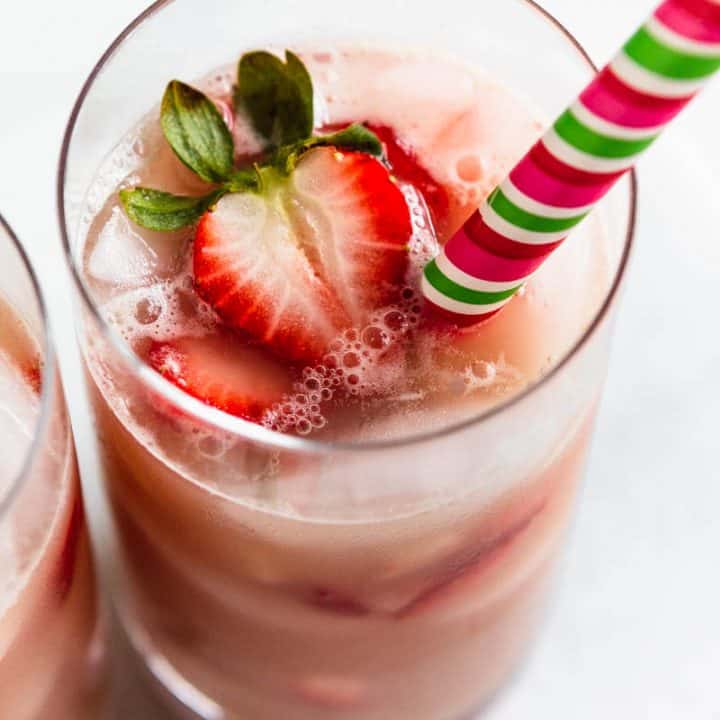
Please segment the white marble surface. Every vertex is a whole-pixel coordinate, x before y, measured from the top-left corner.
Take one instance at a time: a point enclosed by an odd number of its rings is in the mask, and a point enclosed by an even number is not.
[[[637,247],[618,327],[611,370],[589,472],[564,577],[551,618],[528,666],[488,714],[489,720],[608,720],[717,720],[720,716],[720,477],[717,458],[720,447],[720,291],[720,81],[681,120],[642,163],[640,217]],[[49,298],[83,465],[92,466],[91,433],[79,375],[70,314],[69,290],[60,256],[54,204],[54,177],[62,129],[78,88],[98,56],[118,32],[145,4],[145,0],[35,0],[29,3],[3,0],[0,14],[0,207],[26,244],[39,269]],[[546,5],[569,25],[598,61],[603,61],[650,8],[649,0],[548,0]]]

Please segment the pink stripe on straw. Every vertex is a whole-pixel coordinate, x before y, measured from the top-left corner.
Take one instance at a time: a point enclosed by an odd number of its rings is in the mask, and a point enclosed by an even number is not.
[[[720,5],[703,0],[670,0],[658,8],[654,15],[667,27],[681,35],[700,42],[709,43],[720,43]]]
[[[444,248],[446,256],[456,266],[462,268],[464,272],[474,277],[493,282],[509,282],[526,278],[543,263],[547,256],[547,253],[533,257],[505,257],[494,254],[483,245],[477,243],[468,233],[468,223],[454,235]]]
[[[687,104],[690,98],[677,98],[669,99],[646,95],[629,87],[618,78],[607,66],[580,96],[581,102],[596,115],[610,122],[633,128],[651,128],[664,125],[676,116]]]
[[[464,227],[469,237],[477,243],[481,243],[484,248],[494,254],[513,259],[532,259],[538,257],[547,257],[565,238],[549,243],[541,244],[517,242],[494,230],[486,223],[480,212],[476,212],[469,218]]]
[[[570,167],[551,154],[545,145],[540,140],[510,173],[510,179],[517,188],[532,199],[545,204],[566,208],[582,207],[593,203],[602,197],[623,172],[607,174],[591,173]]]
[[[487,320],[502,310],[502,307],[490,312],[483,313],[478,315],[464,315],[449,311],[438,305],[428,298],[425,298],[424,303],[427,312],[431,312],[437,318],[443,318],[457,327],[464,328],[476,325],[479,322]]]

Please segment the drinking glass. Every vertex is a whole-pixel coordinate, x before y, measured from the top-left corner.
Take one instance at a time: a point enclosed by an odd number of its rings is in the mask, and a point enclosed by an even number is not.
[[[252,6],[232,0],[165,0],[152,6],[122,33],[97,64],[76,102],[63,145],[58,187],[61,233],[76,289],[80,336],[121,561],[115,603],[126,633],[154,683],[175,707],[196,718],[315,720],[319,718],[455,720],[481,710],[517,667],[538,627],[585,459],[606,368],[613,314],[631,243],[635,209],[635,178],[629,174],[597,209],[610,239],[611,279],[590,323],[555,367],[523,392],[470,419],[430,433],[408,428],[403,437],[383,442],[329,442],[278,434],[210,407],[185,394],[143,364],[105,319],[83,276],[82,236],[103,198],[87,192],[109,152],[156,102],[169,78],[194,79],[237,58],[243,50],[264,47],[325,47],[368,42],[443,50],[482,68],[533,103],[548,119],[559,113],[595,70],[579,43],[539,5],[525,0],[449,0],[441,5],[403,0],[367,0],[351,19],[338,3],[271,0]]]
[[[97,720],[103,711],[106,696],[103,628],[97,600],[94,574],[70,427],[48,328],[45,307],[35,275],[20,244],[0,215],[0,383],[0,446],[3,456],[0,472],[0,717],[15,720],[39,720],[46,718],[61,720]]]

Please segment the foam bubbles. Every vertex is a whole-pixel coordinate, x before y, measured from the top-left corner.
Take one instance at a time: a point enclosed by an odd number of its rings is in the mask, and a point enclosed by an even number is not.
[[[198,297],[192,289],[192,278],[188,269],[173,278],[131,290],[114,297],[104,304],[102,308],[106,318],[116,326],[127,343],[134,347],[145,338],[160,341],[169,341],[182,336],[203,336],[212,331],[217,325],[217,320],[211,308]]]
[[[458,159],[455,165],[455,170],[458,178],[461,182],[473,184],[479,183],[486,174],[485,164],[480,156],[476,154],[462,154]]]
[[[274,405],[263,417],[262,424],[266,427],[281,432],[305,435],[324,428],[328,423],[326,408],[333,399],[347,398],[361,401],[391,395],[407,381],[406,352],[415,334],[420,308],[416,291],[408,286],[402,290],[400,302],[377,310],[363,327],[346,330],[332,342],[321,364],[303,369],[301,379],[294,384],[293,392]]]
[[[413,233],[409,244],[411,271],[415,276],[429,261],[436,256],[439,250],[439,245],[428,208],[422,195],[410,184],[402,184],[400,187],[410,211]]]

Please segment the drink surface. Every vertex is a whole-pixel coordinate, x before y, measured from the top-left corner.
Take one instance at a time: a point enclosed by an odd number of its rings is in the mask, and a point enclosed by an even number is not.
[[[420,329],[418,284],[421,268],[495,186],[522,153],[541,133],[542,125],[523,101],[482,73],[441,57],[376,50],[353,49],[302,53],[315,85],[316,126],[339,127],[362,121],[386,142],[393,172],[412,211],[413,233],[404,293],[397,302],[379,307],[353,331],[338,336],[322,362],[307,366],[246,349],[258,344],[228,331],[194,291],[191,265],[192,229],[163,234],[141,229],[125,216],[116,189],[138,184],[182,194],[197,194],[207,186],[182,165],[162,137],[155,110],[121,142],[104,165],[89,195],[83,271],[103,312],[140,357],[151,363],[156,343],[183,341],[187,338],[221,338],[223,359],[214,366],[220,373],[227,362],[263,383],[276,385],[277,401],[257,420],[268,427],[327,440],[387,440],[445,427],[495,405],[538,379],[564,355],[588,325],[610,283],[604,227],[597,217],[591,217],[496,320],[451,336]],[[243,115],[232,115],[232,72],[221,70],[199,84],[231,119],[237,155],[252,157],[262,148],[257,136]],[[211,368],[217,345],[199,343]],[[127,415],[127,403],[112,401],[118,390],[107,386],[108,400]],[[126,418],[147,432],[147,418]]]

